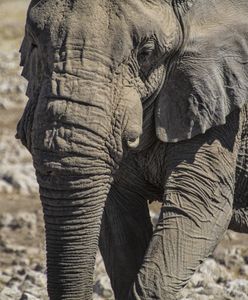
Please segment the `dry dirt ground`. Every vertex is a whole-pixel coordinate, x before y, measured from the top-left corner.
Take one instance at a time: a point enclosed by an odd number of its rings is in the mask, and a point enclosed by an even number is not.
[[[38,188],[36,183],[30,155],[14,138],[16,125],[27,99],[25,98],[26,81],[20,78],[19,57],[18,50],[24,29],[25,12],[29,1],[23,0],[0,0],[0,300],[24,300],[47,299],[46,286],[44,231],[41,208],[38,196]],[[223,240],[217,248],[213,256],[206,260],[178,299],[207,300],[222,300],[229,299],[248,300],[248,236],[228,232]],[[94,299],[114,299],[101,257],[98,254],[96,264],[94,294]],[[151,212],[153,220],[156,222],[158,206],[154,205]]]

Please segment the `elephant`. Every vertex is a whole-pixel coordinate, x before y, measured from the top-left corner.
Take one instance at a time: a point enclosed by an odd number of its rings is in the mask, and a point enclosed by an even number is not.
[[[248,44],[248,1],[215,0],[31,0],[27,13],[25,33],[21,48],[22,75],[28,80],[27,95],[29,99],[17,127],[17,137],[31,153],[36,173],[44,216],[46,239],[48,293],[51,300],[87,300],[92,298],[93,272],[96,253],[99,246],[117,300],[149,300],[154,299],[173,300],[187,283],[198,267],[213,251],[228,228],[243,233],[248,233]],[[148,206],[152,200],[162,203],[157,227],[152,227]]]

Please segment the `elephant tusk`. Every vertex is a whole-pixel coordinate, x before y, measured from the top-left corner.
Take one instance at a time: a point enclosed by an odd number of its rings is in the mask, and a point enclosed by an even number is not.
[[[137,147],[139,145],[140,139],[139,137],[135,138],[137,139],[127,140],[127,143],[128,147],[133,149]]]

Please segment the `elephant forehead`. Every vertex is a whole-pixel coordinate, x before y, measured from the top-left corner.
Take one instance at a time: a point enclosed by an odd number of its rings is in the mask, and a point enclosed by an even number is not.
[[[63,48],[68,49],[73,48],[82,49],[86,47],[98,50],[109,55],[122,56],[131,48],[132,42],[128,27],[120,7],[111,1],[103,0],[96,0],[92,1],[86,0],[73,1],[65,0],[58,1],[50,0],[45,1],[41,0],[35,5],[31,5],[28,14],[27,24],[30,30],[38,39],[42,44],[50,44],[53,49],[58,49]]]
[[[32,29],[46,40],[48,35],[53,46],[58,47],[66,43],[78,41],[82,46],[86,43],[102,49],[113,49],[120,55],[130,50],[133,46],[133,42],[134,34],[139,39],[153,35],[156,35],[162,44],[171,43],[171,39],[175,38],[177,25],[176,19],[171,6],[162,1],[140,0],[133,1],[129,0],[77,0],[79,1],[65,0],[58,1],[50,0],[36,0],[31,3],[28,15],[28,22]]]

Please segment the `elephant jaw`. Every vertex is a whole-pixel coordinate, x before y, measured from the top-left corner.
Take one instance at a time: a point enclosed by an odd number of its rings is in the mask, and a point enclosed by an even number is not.
[[[126,125],[124,131],[124,137],[129,148],[134,149],[138,147],[140,140],[140,136],[142,133],[143,114],[143,110],[141,100],[139,95],[136,90],[132,87],[125,87],[123,93],[123,97],[122,101],[124,102],[125,108],[127,115],[127,120]]]

